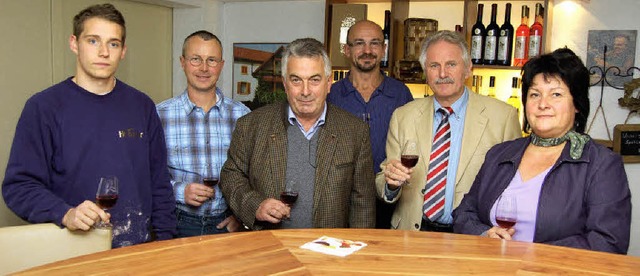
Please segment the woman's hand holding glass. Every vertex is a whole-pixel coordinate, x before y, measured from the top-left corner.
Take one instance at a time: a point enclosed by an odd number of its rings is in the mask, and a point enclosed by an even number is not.
[[[512,195],[501,195],[496,204],[496,212],[495,219],[498,226],[495,226],[488,230],[486,234],[489,237],[494,238],[498,238],[507,240],[511,240],[513,235],[515,234],[515,229],[513,228],[517,221],[517,204],[516,197]]]

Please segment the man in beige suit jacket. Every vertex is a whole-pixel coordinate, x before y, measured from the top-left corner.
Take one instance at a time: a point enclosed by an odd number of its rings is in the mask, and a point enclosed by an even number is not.
[[[520,137],[521,133],[516,109],[498,100],[473,93],[463,85],[471,73],[471,61],[465,39],[453,32],[441,31],[428,38],[423,44],[420,61],[427,77],[427,81],[434,93],[433,97],[415,100],[396,110],[391,119],[386,146],[387,159],[381,164],[382,171],[376,175],[376,184],[378,196],[389,203],[398,202],[390,226],[394,229],[433,231],[452,232],[451,212],[461,201],[470,188],[478,171],[483,163],[486,152],[495,144]],[[434,134],[437,126],[444,117],[440,114],[436,114],[436,108],[451,107],[454,112],[449,117],[451,128],[451,148],[448,167],[444,213],[433,221],[427,219],[423,212],[423,205],[427,173]],[[416,141],[419,149],[419,162],[414,168],[407,168],[399,161],[403,145],[408,140]]]
[[[331,64],[321,42],[307,38],[293,41],[282,54],[282,75],[288,102],[274,104],[258,109],[239,119],[236,125],[228,153],[228,157],[221,174],[220,186],[229,206],[246,227],[254,230],[280,228],[373,228],[375,224],[375,193],[373,163],[367,124],[349,113],[325,102],[331,83]],[[279,199],[281,192],[293,186],[298,193],[297,201],[289,206]]]

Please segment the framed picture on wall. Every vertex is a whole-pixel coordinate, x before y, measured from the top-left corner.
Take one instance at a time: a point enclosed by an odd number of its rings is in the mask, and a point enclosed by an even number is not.
[[[633,72],[630,68],[634,66],[635,62],[635,55],[637,30],[590,30],[588,33],[588,45],[586,65],[589,69],[591,74],[591,84],[594,85],[604,81],[604,86],[611,86],[622,89],[623,85],[633,79]],[[603,77],[606,72],[606,78]],[[605,46],[606,48],[606,56],[605,53]]]
[[[282,82],[280,66],[281,54],[288,43],[233,43],[233,99],[244,102],[248,105],[254,100],[257,91],[264,93],[271,93],[276,94],[279,90],[283,92],[284,90]]]

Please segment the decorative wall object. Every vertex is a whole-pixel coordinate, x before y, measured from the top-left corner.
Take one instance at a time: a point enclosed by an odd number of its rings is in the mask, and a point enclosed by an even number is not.
[[[332,11],[331,15],[330,38],[327,47],[331,49],[329,50],[331,62],[333,67],[346,67],[350,66],[349,60],[344,55],[344,47],[346,47],[347,41],[347,32],[350,27],[358,21],[361,20],[366,19],[367,9],[367,4],[331,4]]]
[[[288,43],[234,43],[233,50],[233,99],[245,102],[253,101],[257,90],[261,89],[275,94],[279,90],[283,91],[280,66],[281,53]]]
[[[586,64],[587,68],[599,67],[603,69],[607,69],[606,72],[591,71],[592,75],[591,84],[595,85],[601,81],[606,86],[612,86],[621,90],[624,83],[631,81],[634,71],[629,69],[634,66],[636,44],[637,30],[590,30],[588,34],[588,47]],[[604,51],[605,47],[608,49],[606,59],[604,61]],[[606,78],[601,77],[606,76]]]

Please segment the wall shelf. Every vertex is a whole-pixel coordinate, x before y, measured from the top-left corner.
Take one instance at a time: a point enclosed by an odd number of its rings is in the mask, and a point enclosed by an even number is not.
[[[392,1],[376,0],[326,0],[325,44],[339,43],[330,39],[331,28],[331,8],[333,4],[373,4],[388,3],[391,11],[391,36],[389,48],[389,62],[390,66],[395,66],[397,60],[402,60],[404,57],[404,22],[409,16],[410,12],[412,4],[417,4],[421,10],[423,8],[428,9],[426,5],[430,2],[441,4],[440,2],[463,3],[463,17],[460,22],[463,27],[466,40],[470,42],[471,32],[471,28],[475,22],[476,18],[478,4],[482,2],[485,6],[489,6],[493,3],[497,3],[503,6],[508,2],[515,3],[512,9],[511,21],[516,29],[520,22],[520,3],[526,3],[530,6],[540,2],[545,7],[545,11],[543,25],[543,36],[542,40],[543,52],[550,52],[550,39],[547,38],[551,31],[553,4],[553,0],[528,0],[520,1],[498,0],[489,1],[467,0],[396,0]],[[474,68],[495,69],[520,70],[520,67],[508,66],[495,66],[475,65]],[[439,30],[448,29],[452,29],[454,26],[439,26]],[[483,23],[488,24],[487,14]],[[532,16],[530,16],[529,25],[533,23]],[[389,68],[389,72],[394,72],[393,68]]]

